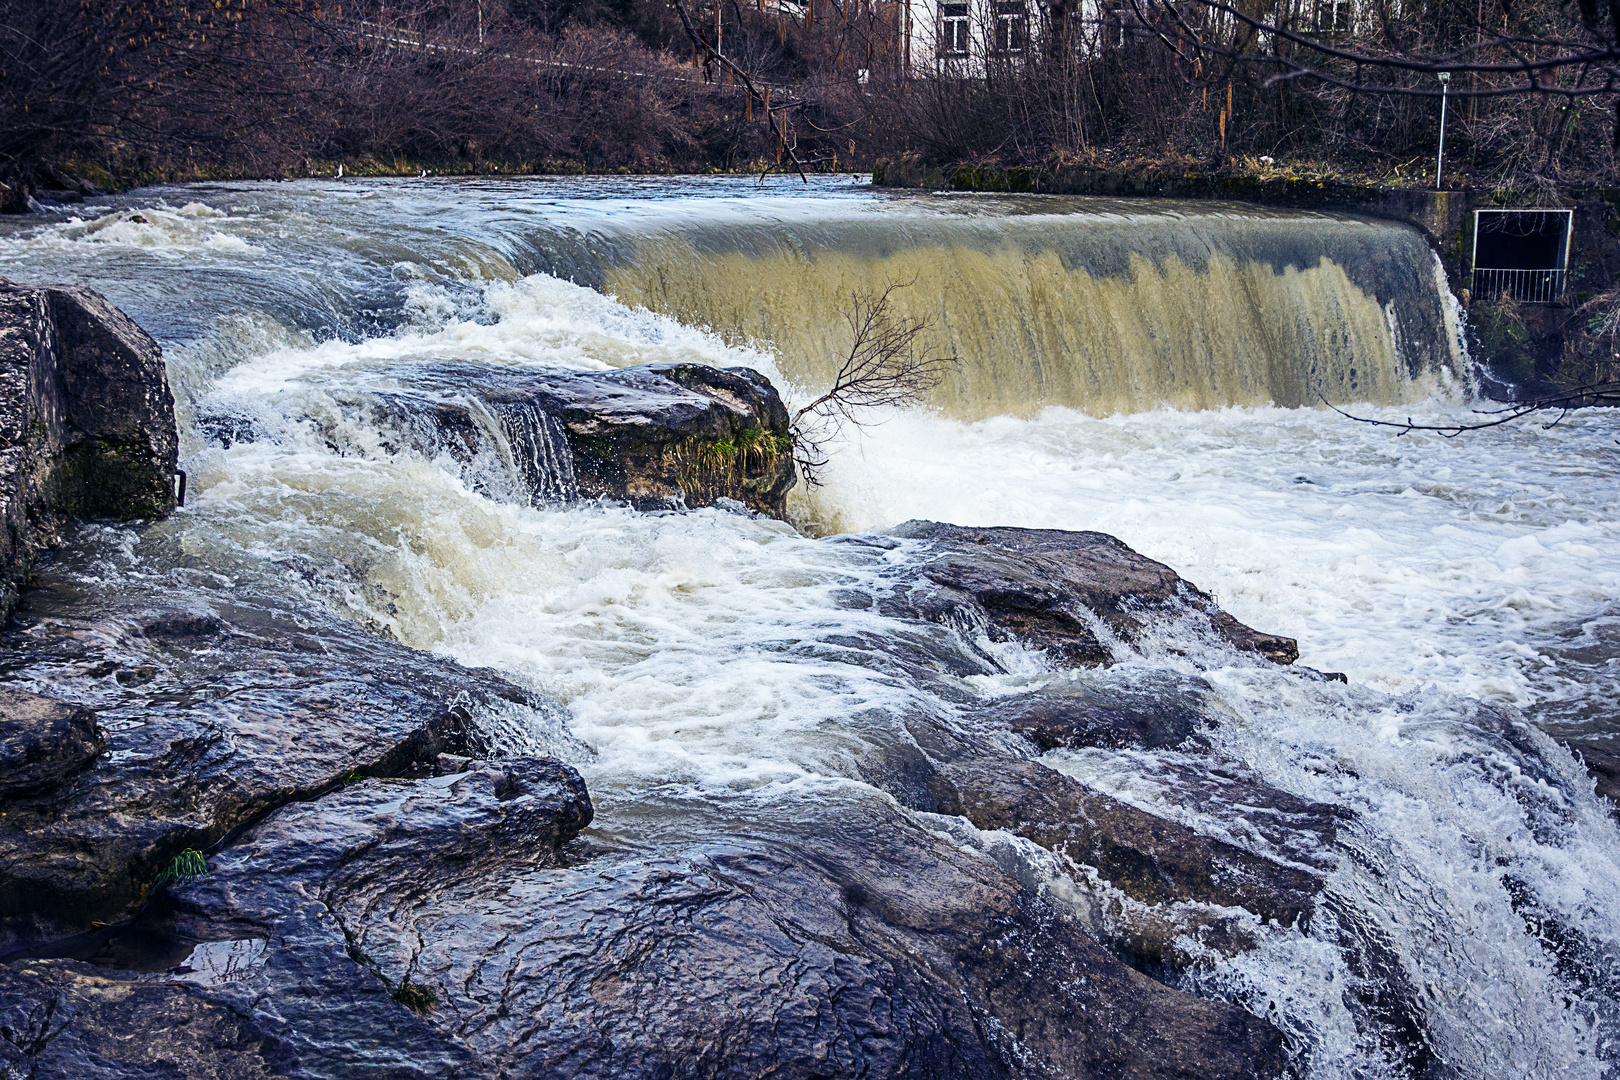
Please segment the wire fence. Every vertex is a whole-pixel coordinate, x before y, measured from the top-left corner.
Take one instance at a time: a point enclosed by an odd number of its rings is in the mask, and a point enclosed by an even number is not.
[[[1472,283],[1472,299],[1488,301],[1513,300],[1526,303],[1556,303],[1564,293],[1567,270],[1491,268],[1474,267]]]

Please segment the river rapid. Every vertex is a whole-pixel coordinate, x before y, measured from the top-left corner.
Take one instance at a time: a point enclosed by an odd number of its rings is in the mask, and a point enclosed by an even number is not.
[[[1605,1077],[1620,1054],[1620,831],[1576,760],[1549,736],[1620,748],[1620,449],[1614,415],[1597,410],[1546,428],[1532,419],[1452,439],[1355,423],[1315,402],[1320,392],[1362,417],[1467,419],[1477,404],[1433,260],[1413,231],[1342,218],[1179,204],[885,194],[855,180],[427,180],[211,184],[141,190],[53,215],[0,222],[0,275],[24,282],[64,281],[97,287],[164,344],[181,423],[187,507],[149,531],[87,527],[81,573],[166,575],[203,592],[263,581],[415,647],[488,668],[567,703],[567,727],[504,718],[508,743],[561,755],[581,770],[598,805],[597,838],[634,845],[670,827],[669,806],[721,822],[840,796],[877,728],[851,718],[896,714],[920,704],[855,650],[811,647],[891,627],[846,601],[909,552],[825,539],[924,518],[961,524],[1102,530],[1176,569],[1249,626],[1298,638],[1302,665],[1347,674],[1348,684],[1310,682],[1201,643],[1149,639],[1107,671],[1060,670],[1039,653],[1000,645],[1003,674],[967,680],[989,698],[1040,683],[1198,673],[1216,688],[1219,750],[1289,792],[1347,810],[1326,902],[1309,927],[1271,932],[1260,948],[1177,975],[1181,988],[1242,1004],[1285,1030],[1296,1073],[1310,1077]],[[837,354],[841,295],[895,281],[961,367],[930,407],[879,414],[831,439],[821,485],[791,495],[793,525],[711,509],[646,514],[606,505],[539,505],[513,492],[502,465],[413,458],[335,403],[332,391],[421,360],[576,371],[673,361],[759,368],[795,403],[813,398]],[[1129,802],[1215,829],[1176,804],[1162,776],[1193,760],[1165,750],[1048,753],[1043,762]],[[1068,881],[1010,839],[939,821],[938,828],[1045,881],[1060,905]],[[1421,1053],[1368,1000],[1368,984],[1388,984],[1422,1016]],[[1341,948],[1351,925],[1383,946],[1377,963]]]

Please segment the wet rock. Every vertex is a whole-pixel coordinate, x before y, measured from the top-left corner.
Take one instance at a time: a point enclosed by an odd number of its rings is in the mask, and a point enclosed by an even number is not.
[[[475,671],[396,645],[330,615],[243,586],[177,594],[173,580],[116,574],[114,581],[82,582],[65,572],[63,558],[28,593],[0,643],[6,681],[93,709],[105,733],[105,753],[55,786],[0,801],[0,945],[22,946],[126,917],[144,901],[173,857],[186,848],[205,850],[285,802],[306,799],[366,776],[430,773],[439,755],[482,752],[482,717],[519,713],[537,728],[561,715],[561,707],[513,686],[492,673]]]
[[[89,764],[103,748],[92,712],[54,699],[0,685],[0,799],[12,798],[56,787]]]
[[[1152,974],[1171,973],[1254,948],[1265,925],[1297,926],[1308,922],[1325,883],[1324,874],[1270,855],[1253,852],[1120,801],[1035,762],[982,759],[946,765],[940,770],[952,793],[942,799],[942,812],[959,814],[979,830],[1001,830],[1051,851],[1088,901],[1092,917],[1086,928],[1124,962]]]
[[[780,518],[785,514],[785,497],[796,480],[786,408],[769,380],[751,368],[718,369],[697,365],[657,365],[606,371],[539,372],[445,363],[392,370],[387,389],[334,388],[333,398],[385,433],[385,450],[408,449],[428,457],[447,456],[469,470],[469,481],[490,495],[536,503],[608,498],[646,509],[713,505],[724,500]],[[251,418],[211,410],[204,403],[199,424],[222,447],[257,437]],[[505,490],[494,490],[489,477],[494,472],[506,473]]]
[[[695,365],[662,365],[607,373],[591,380],[575,379],[556,384],[550,391],[559,400],[548,409],[566,427],[580,493],[586,497],[605,495],[641,506],[657,505],[679,495],[690,505],[707,505],[724,496],[776,517],[784,516],[786,494],[796,481],[786,409],[772,384],[758,372],[745,368],[722,370]]]
[[[0,1065],[8,1076],[92,1080],[119,1080],[134,1075],[169,1078],[206,1077],[233,1080],[290,1075],[295,1060],[245,1018],[181,985],[151,983],[117,978],[87,964],[59,961],[0,964]]]
[[[1277,1075],[1283,1067],[1279,1032],[1236,1008],[1184,995],[1125,967],[989,861],[967,853],[870,795],[750,813],[749,824],[642,850],[589,849],[561,858],[557,846],[589,815],[582,795],[553,761],[496,761],[456,775],[411,781],[370,780],[310,803],[284,807],[211,861],[210,872],[172,892],[171,932],[204,941],[165,981],[187,980],[203,1002],[225,1004],[248,1025],[296,1053],[301,1076],[350,1076],[375,1053],[387,1063],[395,1031],[424,1027],[442,1040],[416,1058],[479,1075],[657,1077],[1248,1077]],[[216,978],[224,956],[238,957],[231,979]]]
[[[1596,784],[1596,793],[1601,797],[1607,798],[1613,806],[1620,807],[1620,754],[1615,753],[1607,744],[1601,745],[1593,741],[1571,740],[1565,744],[1577,753]]]
[[[1161,904],[1189,901],[1243,909],[1289,927],[1308,915],[1324,882],[1320,876],[1244,850],[1100,793],[1039,763],[981,760],[949,764],[941,769],[954,788],[962,815],[982,830],[1000,829],[1025,837],[1079,865],[1095,868],[1113,886],[1144,903]]]
[[[1215,723],[1202,704],[1202,692],[1208,687],[1199,680],[1188,680],[1180,684],[1166,678],[1153,688],[1108,688],[1091,685],[1057,682],[1030,693],[997,700],[982,709],[983,716],[1027,737],[1040,752],[1088,747],[1165,749],[1202,741],[1199,733]]]
[[[155,518],[172,511],[178,443],[172,400],[159,348],[141,329],[93,290],[64,286],[30,287],[0,281],[0,525],[0,615],[9,610],[38,553],[59,543],[66,524],[79,517]]]
[[[1007,671],[1005,654],[982,644],[985,638],[1035,643],[1068,662],[1113,663],[1119,642],[1138,638],[1158,621],[1185,620],[1222,647],[1232,642],[1196,592],[1170,570],[1099,534],[1003,529],[970,530],[913,521],[896,534],[927,543],[894,565],[887,597],[851,597],[849,607],[881,610],[911,623],[889,634],[854,633],[792,648],[809,659],[856,658],[899,682],[920,686],[957,708],[952,720],[918,711],[897,719],[904,731],[882,732],[877,717],[851,716],[848,731],[860,730],[871,748],[861,755],[857,774],[913,811],[966,818],[975,828],[1018,836],[1054,853],[1099,916],[1087,928],[1125,961],[1159,975],[1252,948],[1265,925],[1297,926],[1315,910],[1342,815],[1277,789],[1217,754],[1210,737],[1220,722],[1205,680],[1160,669],[1071,672],[1023,692],[984,698],[958,680]],[[1142,810],[1028,758],[1053,751],[1087,751],[1097,759],[1128,759],[1101,771],[1146,774],[1166,810]],[[894,539],[857,536],[836,541],[893,551]]]
[[[1114,663],[1118,645],[1136,642],[1155,619],[1183,617],[1189,613],[1206,617],[1213,635],[1244,651],[1255,652],[1279,664],[1291,664],[1299,655],[1294,640],[1253,630],[1215,608],[1212,599],[1164,565],[1141,556],[1114,537],[1102,533],[1006,528],[968,528],[934,522],[910,521],[892,530],[892,536],[929,542],[933,553],[919,566],[920,579],[887,604],[896,614],[911,614],[958,626],[969,639],[982,632],[993,642],[1014,639],[1047,652],[1055,662],[1073,667]]]

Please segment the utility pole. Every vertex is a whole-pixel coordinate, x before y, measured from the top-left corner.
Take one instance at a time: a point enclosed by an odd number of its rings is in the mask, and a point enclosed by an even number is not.
[[[1450,76],[1450,72],[1439,72],[1438,77],[1442,85],[1442,105],[1437,160],[1436,189],[1439,190],[1441,186],[1441,175],[1443,167],[1443,162],[1447,100]]]

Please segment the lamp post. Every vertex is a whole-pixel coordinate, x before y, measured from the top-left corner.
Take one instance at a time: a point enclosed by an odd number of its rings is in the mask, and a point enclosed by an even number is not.
[[[1439,143],[1437,158],[1436,186],[1437,190],[1441,188],[1441,177],[1443,166],[1446,110],[1450,76],[1450,72],[1439,72],[1438,77],[1442,85],[1442,109],[1440,123]]]

